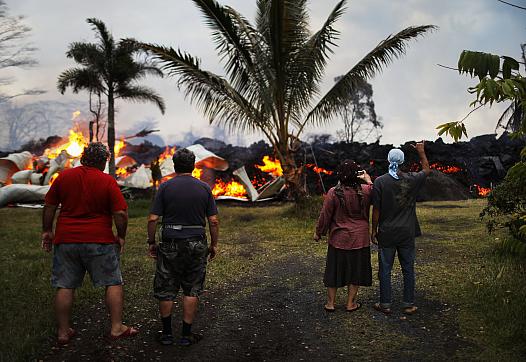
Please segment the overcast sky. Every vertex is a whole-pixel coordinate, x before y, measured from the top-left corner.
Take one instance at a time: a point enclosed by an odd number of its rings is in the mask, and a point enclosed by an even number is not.
[[[436,139],[436,125],[462,118],[469,110],[468,105],[472,98],[465,90],[476,81],[439,67],[437,63],[455,66],[461,51],[467,48],[520,58],[520,43],[526,41],[526,12],[503,4],[495,0],[350,0],[346,12],[337,25],[342,34],[335,52],[328,64],[323,89],[329,89],[335,77],[346,72],[379,42],[389,35],[411,25],[433,24],[439,26],[439,30],[411,43],[406,55],[387,68],[372,81],[377,114],[382,117],[384,124],[382,143],[398,144],[417,139]],[[16,81],[11,91],[36,87],[47,90],[47,94],[37,97],[27,97],[23,102],[42,100],[87,100],[87,94],[74,95],[69,91],[63,96],[56,89],[56,80],[59,73],[75,64],[64,56],[69,43],[76,41],[94,41],[93,32],[84,20],[89,17],[96,17],[104,21],[116,39],[127,37],[181,48],[200,58],[205,68],[222,74],[209,30],[191,0],[89,0],[7,0],[11,15],[25,15],[25,22],[33,28],[31,41],[39,49],[35,55],[40,64],[33,69],[13,71]],[[171,78],[147,80],[147,84],[155,88],[166,99],[167,111],[164,116],[151,104],[118,103],[117,128],[118,136],[140,123],[151,122],[161,129],[160,134],[168,144],[179,142],[190,133],[197,137],[211,136],[222,137],[221,131],[209,126],[207,122],[184,98]],[[503,107],[496,106],[473,113],[467,123],[470,136],[493,132],[496,120]],[[333,0],[310,0],[310,6],[313,30],[318,29],[337,2]],[[220,3],[231,5],[251,20],[255,14],[255,0],[221,0]],[[259,135],[227,135],[227,142],[248,144],[263,137]],[[337,119],[327,128],[307,131],[309,133],[332,133],[343,126]],[[514,0],[517,4],[526,5],[526,0]]]

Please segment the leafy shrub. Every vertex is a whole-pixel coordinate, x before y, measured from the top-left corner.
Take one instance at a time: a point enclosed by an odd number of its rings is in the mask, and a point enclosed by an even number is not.
[[[480,216],[487,220],[487,227],[489,232],[493,232],[497,228],[504,227],[508,228],[514,239],[526,244],[526,162],[523,156],[523,160],[514,165],[508,172],[503,182],[492,191],[488,198],[488,206],[484,208]]]

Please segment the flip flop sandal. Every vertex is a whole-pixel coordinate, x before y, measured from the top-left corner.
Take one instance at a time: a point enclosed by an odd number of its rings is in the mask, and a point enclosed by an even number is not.
[[[374,309],[386,315],[390,315],[392,312],[390,308],[385,308],[380,305],[380,303],[375,303],[374,305]]]
[[[70,328],[67,334],[67,338],[61,339],[62,338],[57,338],[57,343],[60,345],[67,345],[76,334],[76,332],[74,329]]]
[[[204,338],[203,337],[203,336],[199,334],[193,333],[187,336],[182,336],[179,340],[179,345],[187,347],[197,343]]]
[[[403,308],[403,313],[407,315],[412,315],[416,313],[418,309],[418,307],[414,306],[410,307]]]
[[[356,303],[354,304],[356,304],[356,308],[352,309],[347,309],[346,307],[346,311],[350,313],[356,311],[362,307],[362,303],[358,302]]]
[[[324,305],[324,310],[329,313],[331,313],[335,312],[335,308],[328,308],[325,306]]]
[[[128,327],[124,332],[119,335],[115,336],[110,333],[107,337],[108,340],[111,341],[116,341],[120,339],[128,338],[136,336],[139,332],[138,330],[132,327]]]

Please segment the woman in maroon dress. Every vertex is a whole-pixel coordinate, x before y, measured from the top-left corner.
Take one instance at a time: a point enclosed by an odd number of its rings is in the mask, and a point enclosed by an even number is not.
[[[355,301],[359,286],[372,286],[372,273],[370,255],[369,214],[372,186],[371,177],[352,160],[344,160],[337,171],[339,181],[338,185],[330,189],[325,197],[324,203],[318,220],[314,237],[316,241],[328,233],[328,247],[324,280],[324,284],[327,288],[328,296],[327,302],[324,307],[326,311],[331,312],[335,311],[335,300],[337,288],[348,286],[348,295],[346,310],[350,312],[360,309],[361,303]]]

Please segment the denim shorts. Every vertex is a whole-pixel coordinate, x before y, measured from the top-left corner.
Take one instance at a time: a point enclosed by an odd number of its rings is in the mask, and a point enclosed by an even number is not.
[[[208,252],[207,242],[205,237],[195,237],[186,239],[168,239],[164,238],[160,244],[157,251],[157,264],[154,282],[154,297],[162,301],[174,301],[180,288],[185,296],[198,297],[203,290],[206,273],[207,258]]]
[[[82,286],[83,281],[86,271],[90,275],[93,285],[96,287],[118,285],[122,285],[122,277],[120,267],[120,248],[118,244],[80,243],[67,243],[54,245],[53,267],[52,272],[51,283],[54,288],[61,288],[74,289]]]

